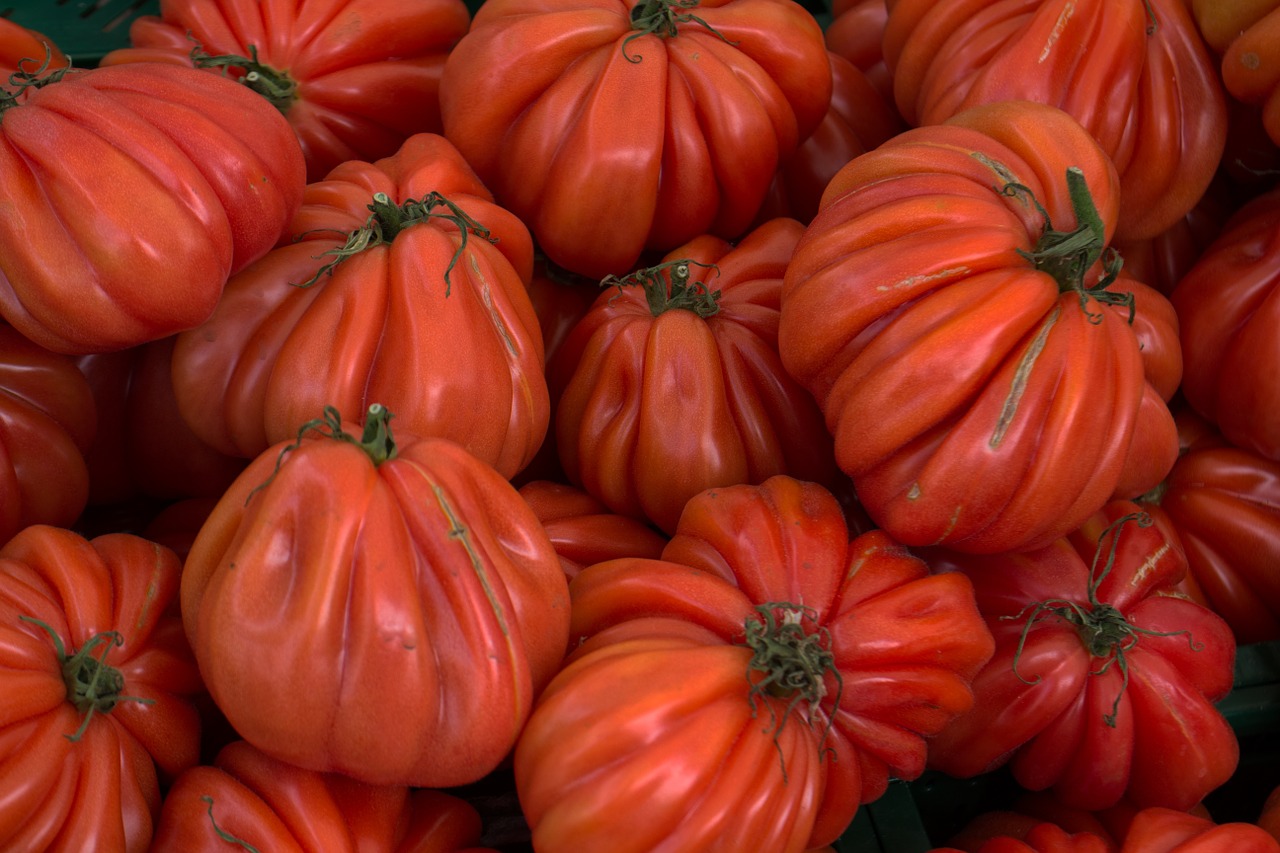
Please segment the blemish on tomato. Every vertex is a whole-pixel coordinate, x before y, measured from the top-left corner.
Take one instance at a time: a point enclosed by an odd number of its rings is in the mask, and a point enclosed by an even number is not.
[[[1038,59],[1039,64],[1045,62],[1049,55],[1053,46],[1060,37],[1074,11],[1075,7],[1074,3],[1069,2],[1064,7],[1058,18]]]

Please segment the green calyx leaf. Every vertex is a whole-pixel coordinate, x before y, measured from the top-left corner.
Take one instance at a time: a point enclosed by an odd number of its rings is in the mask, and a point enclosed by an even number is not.
[[[394,204],[385,193],[377,192],[368,208],[371,213],[364,225],[348,234],[344,245],[324,253],[316,258],[332,255],[333,259],[322,266],[309,280],[296,286],[305,287],[313,285],[322,277],[329,274],[346,259],[372,247],[391,243],[401,231],[409,227],[436,219],[451,222],[459,229],[462,238],[443,274],[447,297],[451,290],[450,274],[466,247],[469,235],[473,234],[495,244],[499,241],[456,204],[434,190],[422,200],[409,199],[400,205]],[[443,208],[445,212],[436,212],[436,208]]]
[[[298,83],[286,72],[259,62],[256,45],[248,45],[248,57],[233,54],[213,55],[206,52],[200,44],[189,31],[187,36],[195,45],[189,54],[194,67],[198,69],[220,68],[225,76],[231,68],[244,72],[237,79],[241,83],[264,97],[283,114],[287,114],[297,99]]]
[[[1107,527],[1099,537],[1098,544],[1090,570],[1087,605],[1064,599],[1051,599],[1033,604],[1017,614],[1000,618],[1014,621],[1026,619],[1013,660],[1013,673],[1026,684],[1036,684],[1042,680],[1038,675],[1029,680],[1018,673],[1018,666],[1029,634],[1036,622],[1052,615],[1075,627],[1082,643],[1092,658],[1101,662],[1098,668],[1091,671],[1090,675],[1102,675],[1115,665],[1121,673],[1122,683],[1113,703],[1111,712],[1102,718],[1108,726],[1115,727],[1119,706],[1129,682],[1127,652],[1136,646],[1142,636],[1171,636],[1186,635],[1192,651],[1200,651],[1204,646],[1195,641],[1188,630],[1160,632],[1133,625],[1114,605],[1098,601],[1097,590],[1114,566],[1121,530],[1130,521],[1140,527],[1147,527],[1155,522],[1147,513],[1141,512],[1123,516]],[[1099,567],[1104,542],[1109,536],[1111,541],[1105,562]]]
[[[656,317],[667,311],[678,309],[689,310],[706,319],[719,312],[720,290],[711,291],[703,281],[691,281],[694,266],[715,270],[718,275],[719,269],[715,264],[706,264],[686,259],[679,259],[641,269],[622,277],[606,276],[600,283],[600,287],[617,287],[620,293],[624,287],[633,286],[643,287],[652,316]]]
[[[45,55],[42,61],[31,58],[24,58],[19,61],[17,70],[8,77],[8,89],[0,89],[0,119],[5,111],[19,105],[19,98],[27,89],[37,89],[60,81],[71,68],[70,64],[65,67],[49,71],[52,60],[52,50],[46,42],[45,47]]]
[[[1135,309],[1135,296],[1129,292],[1117,292],[1106,289],[1116,280],[1124,261],[1115,249],[1106,245],[1105,226],[1094,203],[1082,170],[1074,166],[1067,169],[1066,180],[1077,224],[1072,231],[1055,230],[1048,214],[1030,188],[1015,182],[1006,183],[999,191],[1006,196],[1024,196],[1035,205],[1045,222],[1045,228],[1035,247],[1030,252],[1019,249],[1018,253],[1032,263],[1037,269],[1050,275],[1056,280],[1062,293],[1075,291],[1079,296],[1081,307],[1091,323],[1097,324],[1103,321],[1104,314],[1089,310],[1088,303],[1092,300],[1103,305],[1119,305],[1128,307],[1128,321],[1132,325]],[[1101,259],[1103,274],[1094,284],[1086,283],[1091,270]]]
[[[633,31],[623,42],[622,51],[625,58],[632,63],[639,63],[643,58],[627,54],[627,47],[631,41],[644,35],[650,34],[665,38],[672,38],[679,34],[679,23],[695,23],[705,28],[730,45],[738,44],[728,39],[711,26],[706,21],[689,11],[697,7],[699,0],[642,0],[632,7],[630,15]]]
[[[120,701],[129,701],[153,705],[155,700],[123,695],[126,680],[120,671],[105,662],[111,649],[123,645],[125,638],[117,631],[104,631],[93,636],[79,649],[69,655],[58,633],[47,622],[27,616],[18,616],[21,620],[38,626],[50,637],[60,661],[63,680],[66,687],[66,698],[83,716],[81,724],[75,733],[65,735],[71,742],[79,742],[96,713],[110,713]],[[95,652],[100,646],[101,654],[95,657]]]

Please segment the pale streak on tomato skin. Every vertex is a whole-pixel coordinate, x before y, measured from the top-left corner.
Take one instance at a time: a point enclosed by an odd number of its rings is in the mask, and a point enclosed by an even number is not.
[[[499,312],[495,309],[490,283],[484,276],[474,255],[468,253],[468,259],[475,276],[483,282],[480,292],[481,299],[489,314],[494,327],[498,332],[509,353],[514,357],[518,357],[519,353],[512,335]]]
[[[880,292],[887,292],[900,289],[913,287],[919,284],[934,280],[941,280],[959,276],[964,276],[972,274],[972,270],[967,266],[959,266],[941,270],[931,274],[910,276],[891,285],[877,285],[876,290]]]
[[[1129,585],[1135,588],[1142,585],[1146,576],[1156,570],[1157,566],[1162,559],[1171,549],[1170,543],[1165,539],[1160,547],[1150,554],[1140,567],[1136,569],[1131,577]]]
[[[1038,63],[1044,63],[1048,58],[1052,48],[1064,30],[1075,9],[1075,2],[1068,2],[1064,7],[1050,34],[1048,39],[1041,53],[1038,58]]]
[[[1019,363],[996,425],[995,429],[989,441],[989,447],[994,450],[999,447],[1008,428],[1015,416],[1036,361],[1044,348],[1049,334],[1061,314],[1061,302],[1056,305],[1045,323],[1032,341]]]
[[[459,522],[441,487],[433,484],[431,488],[450,525],[448,533],[449,538],[460,542],[467,553],[469,559],[497,620],[504,637],[511,637],[505,614],[496,596],[485,568],[470,539],[470,531]]]

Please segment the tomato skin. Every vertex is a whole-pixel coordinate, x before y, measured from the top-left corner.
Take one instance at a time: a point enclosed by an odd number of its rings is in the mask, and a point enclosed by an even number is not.
[[[1276,366],[1280,364],[1280,341],[1274,333],[1280,318],[1280,191],[1274,189],[1245,203],[1224,225],[1217,239],[1210,245],[1174,289],[1170,299],[1179,315],[1185,370],[1182,392],[1190,405],[1219,429],[1232,444],[1280,461],[1280,388],[1274,380]]]
[[[1147,808],[1137,813],[1130,824],[1119,853],[1217,853],[1228,850],[1234,853],[1275,853],[1280,850],[1280,843],[1258,826],[1240,822],[1216,825],[1207,818],[1168,808]]]
[[[1216,173],[1226,141],[1226,101],[1219,73],[1183,0],[1073,0],[1018,0],[997,4],[979,0],[890,0],[883,49],[893,77],[898,108],[911,125],[936,124],[973,105],[1009,99],[1038,101],[1065,109],[1086,127],[1117,165],[1123,192],[1119,235],[1126,239],[1149,238],[1170,227],[1195,205]]]
[[[0,787],[8,793],[0,810],[0,844],[4,849],[65,851],[114,850],[141,853],[148,850],[161,800],[160,783],[197,764],[201,726],[192,698],[203,690],[200,677],[172,604],[176,600],[181,566],[174,552],[131,534],[109,534],[88,540],[68,530],[47,525],[31,525],[16,535],[0,551],[0,680],[0,714],[5,734]],[[119,701],[108,711],[95,711],[78,742],[67,739],[81,727],[85,715],[68,700],[61,659],[48,632],[22,618],[39,619],[58,635],[68,656],[83,648],[102,631],[119,631],[122,645],[95,648],[124,678]]]
[[[121,349],[191,328],[210,316],[228,276],[264,254],[279,239],[301,200],[304,171],[300,147],[282,116],[250,91],[221,77],[155,63],[138,63],[131,66],[68,71],[61,80],[33,91],[24,102],[5,111],[0,126],[0,170],[8,177],[0,189],[0,202],[9,211],[0,230],[0,314],[26,336],[52,350],[78,354]]]
[[[515,750],[517,790],[539,850],[677,850],[724,851],[754,849],[797,851],[832,842],[846,828],[858,805],[880,797],[891,775],[910,780],[922,772],[926,739],[969,705],[968,679],[990,655],[990,643],[970,604],[968,583],[960,576],[930,577],[922,563],[878,530],[851,540],[836,499],[821,486],[778,475],[760,485],[708,490],[691,500],[661,560],[617,559],[588,566],[569,583],[574,606],[571,636],[582,639],[540,700]],[[825,695],[812,709],[800,702],[793,720],[786,700],[760,694],[753,712],[747,665],[752,653],[743,643],[746,621],[759,618],[756,605],[797,606],[811,607],[815,629],[830,631],[830,650],[842,683],[825,674]],[[647,805],[642,813],[621,808],[643,786]]]
[[[325,180],[307,186],[304,203],[287,231],[292,239],[228,282],[221,302],[208,322],[179,336],[173,352],[173,382],[179,411],[197,436],[220,452],[251,458],[273,443],[291,439],[299,427],[327,405],[355,413],[378,401],[397,414],[397,427],[422,435],[454,439],[509,478],[528,464],[543,441],[550,415],[541,330],[526,289],[533,267],[532,239],[521,221],[497,205],[455,148],[439,134],[420,134],[410,138],[394,156],[372,163],[348,160]],[[496,244],[469,232],[465,243],[455,223],[438,217],[408,225],[389,243],[369,246],[304,288],[330,258],[323,256],[369,219],[373,196],[381,191],[397,206],[436,191],[491,232]],[[456,257],[448,285],[443,276]]]
[[[999,190],[1004,183],[1022,184],[1042,203],[1056,229],[1069,230],[1074,222],[1065,184],[1068,166],[1082,169],[1108,239],[1119,200],[1114,167],[1077,121],[1058,109],[1030,102],[1007,102],[975,107],[941,125],[910,130],[848,164],[829,184],[821,210],[794,251],[783,284],[778,345],[785,368],[816,397],[835,440],[836,458],[872,519],[905,545],[936,545],[989,553],[1042,546],[1070,531],[1121,489],[1133,494],[1156,485],[1177,453],[1170,416],[1158,403],[1178,373],[1176,330],[1150,328],[1174,317],[1157,292],[1118,278],[1108,290],[1132,292],[1148,317],[1131,327],[1122,306],[1100,307],[1034,267],[1020,252],[1031,252],[1045,226],[1035,207],[1019,204]],[[1134,445],[1162,464],[1138,472]],[[1144,361],[1140,339],[1165,342]]]
[[[1263,126],[1272,141],[1280,146],[1280,52],[1276,47],[1280,34],[1280,4],[1269,2],[1270,9],[1255,21],[1250,22],[1230,42],[1223,51],[1221,73],[1225,87],[1237,100],[1260,107]]]
[[[243,738],[270,755],[311,770],[343,773],[370,783],[443,787],[473,782],[492,770],[508,754],[537,694],[555,672],[568,645],[567,583],[554,549],[533,512],[506,479],[454,442],[397,432],[397,455],[377,465],[360,445],[309,430],[276,468],[284,441],[255,458],[220,499],[191,546],[182,578],[182,608],[191,642],[213,698]],[[298,714],[299,697],[306,697],[308,714]],[[343,431],[360,436],[359,428],[344,422]]]
[[[478,846],[482,829],[479,814],[466,801],[438,790],[368,785],[337,774],[319,774],[275,760],[241,740],[221,748],[213,765],[194,767],[178,777],[165,799],[152,849],[156,853],[217,853],[227,850],[229,843],[215,828],[259,850],[286,853],[321,851],[335,853],[494,853]]]
[[[539,480],[529,482],[519,487],[519,493],[537,515],[554,546],[566,575],[570,580],[588,566],[606,560],[625,557],[658,558],[668,538],[638,520],[610,512],[604,505],[582,490],[567,484]]]
[[[631,41],[633,0],[489,0],[477,10],[470,30],[449,55],[440,89],[444,134],[457,145],[498,200],[524,220],[552,262],[593,279],[628,273],[645,251],[662,253],[706,233],[733,240],[750,228],[777,167],[821,121],[831,99],[831,74],[821,29],[809,11],[789,0],[704,0],[689,11],[703,22],[679,22],[672,38],[646,34]]]
[[[689,281],[719,292],[716,312],[704,317],[690,308],[674,307],[654,314],[644,287],[635,284],[603,292],[571,333],[548,369],[551,385],[563,389],[556,412],[556,435],[560,461],[569,480],[619,514],[650,521],[670,535],[687,500],[706,488],[762,481],[778,473],[829,484],[833,476],[831,441],[814,401],[784,370],[776,350],[778,307],[783,275],[803,227],[797,220],[782,218],[764,223],[734,245],[708,234],[671,251],[662,262],[689,261]],[[656,287],[669,292],[674,285],[665,276]]]
[[[0,545],[29,524],[40,523],[66,527],[75,522],[89,500],[90,478],[87,460],[97,429],[97,412],[91,387],[70,358],[35,345],[9,326],[0,324]]]
[[[191,52],[197,42],[207,54],[247,56],[252,45],[261,64],[287,73],[297,87],[294,99],[282,111],[296,133],[307,165],[307,182],[321,180],[332,168],[349,159],[370,160],[392,155],[409,136],[419,132],[440,132],[439,85],[447,53],[467,30],[471,16],[462,0],[232,0],[163,0],[159,15],[138,16],[130,25],[130,46],[109,52],[99,64],[105,66],[143,61],[192,66]],[[245,71],[215,67],[210,70],[242,80]]]
[[[1138,807],[1190,808],[1233,775],[1240,753],[1231,727],[1213,705],[1232,688],[1235,642],[1226,623],[1206,608],[1170,594],[1187,569],[1179,544],[1156,525],[1142,527],[1130,520],[1104,539],[1108,550],[1119,540],[1114,563],[1097,588],[1097,602],[1113,606],[1130,625],[1169,636],[1141,633],[1126,654],[1128,680],[1108,650],[1095,658],[1075,626],[1055,611],[1033,611],[1037,602],[1072,602],[1093,613],[1087,592],[1095,553],[1107,527],[1139,507],[1131,502],[1114,500],[1070,536],[1038,551],[992,557],[933,552],[924,557],[937,570],[959,569],[973,580],[980,610],[997,642],[993,660],[974,681],[975,706],[931,742],[930,766],[965,779],[1009,762],[1015,778],[1029,790],[1050,789],[1068,806],[1091,810],[1109,808],[1124,798]],[[1106,565],[1108,551],[1104,551],[1097,565]]]

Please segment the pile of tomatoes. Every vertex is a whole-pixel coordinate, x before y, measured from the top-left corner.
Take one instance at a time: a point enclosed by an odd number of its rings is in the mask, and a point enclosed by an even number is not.
[[[1217,705],[1232,691],[1237,648],[1280,642],[1280,2],[1190,0],[840,0],[817,11],[789,0],[167,0],[95,67],[77,68],[49,37],[0,18],[0,454],[0,846],[12,851],[462,851],[772,853],[836,850],[860,807],[928,771],[960,780],[1005,772],[1025,795],[936,843],[939,851],[1280,851],[1280,796],[1257,790],[1252,815],[1219,823],[1203,801],[1237,776],[1241,743]],[[497,791],[515,805],[504,815],[480,802]]]

